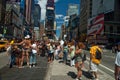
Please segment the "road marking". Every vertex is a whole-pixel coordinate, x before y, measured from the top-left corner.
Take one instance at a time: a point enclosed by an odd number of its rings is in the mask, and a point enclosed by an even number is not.
[[[100,66],[108,70],[113,73],[114,73],[114,70],[111,69],[101,64],[100,65]],[[90,61],[90,58],[86,57],[88,58],[86,59]]]
[[[104,57],[113,58],[114,60],[115,56],[112,56],[104,55]]]
[[[112,72],[113,74],[114,72],[115,71],[101,64],[100,65],[100,66]]]

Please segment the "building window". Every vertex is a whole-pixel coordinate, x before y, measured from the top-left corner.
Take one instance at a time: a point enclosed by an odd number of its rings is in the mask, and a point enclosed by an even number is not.
[[[106,33],[106,26],[104,24],[104,33]]]
[[[117,26],[117,33],[120,33],[120,26]]]
[[[105,16],[105,21],[113,21],[114,19],[114,12],[108,12],[110,13],[106,13]]]
[[[109,29],[110,33],[113,33],[113,27],[111,25]]]
[[[103,4],[103,0],[101,0],[100,3],[101,4]]]
[[[120,0],[116,0],[118,1],[117,4],[118,9],[120,9]]]

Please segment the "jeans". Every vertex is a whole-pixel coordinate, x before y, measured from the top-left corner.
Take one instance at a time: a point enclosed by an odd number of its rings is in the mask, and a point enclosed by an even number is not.
[[[36,64],[36,53],[33,54],[33,52],[30,56],[30,64]]]
[[[71,58],[70,62],[70,66],[74,66],[75,64],[75,60],[72,60]]]
[[[15,63],[15,55],[13,55],[11,54],[10,64],[10,68],[12,68]]]
[[[63,54],[63,60],[66,64],[67,60],[68,52],[66,51],[64,51]]]

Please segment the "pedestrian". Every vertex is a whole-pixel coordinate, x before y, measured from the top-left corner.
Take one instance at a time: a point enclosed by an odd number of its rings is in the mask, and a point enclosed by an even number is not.
[[[32,52],[30,54],[30,63],[29,67],[31,68],[32,66],[35,67],[36,63],[36,58],[38,47],[37,46],[37,42],[33,40],[32,42],[31,49],[32,47]]]
[[[96,58],[96,54],[97,48],[101,53],[102,51],[99,47],[95,42],[93,42],[91,43],[90,54],[90,67],[93,77],[91,77],[96,79],[94,80],[98,80],[98,65],[100,64],[101,60],[102,59],[98,59]]]
[[[11,52],[10,56],[11,54],[10,64],[9,68],[12,68],[14,64],[15,65],[16,64],[16,60],[18,52],[18,47],[17,46],[13,44],[11,48]]]
[[[38,50],[38,56],[40,56],[42,52],[42,44],[39,40],[38,45],[39,52]]]
[[[77,46],[76,44],[75,57],[75,66],[77,70],[77,75],[76,80],[82,80],[82,70],[83,64],[83,62],[84,64],[83,59],[85,52],[84,50],[85,46],[82,42],[78,42]]]
[[[9,41],[6,46],[6,53],[9,57],[8,65],[9,63],[10,65],[11,59],[11,48],[13,43],[9,43],[12,41]]]
[[[65,41],[63,47],[63,63],[66,64],[67,64],[68,52],[68,46],[67,41]]]
[[[61,50],[61,46],[59,42],[56,43],[55,55],[55,59],[58,60],[60,58],[59,54],[60,56]]]
[[[75,60],[73,58],[75,54],[75,47],[74,42],[73,40],[70,44],[69,53],[70,51],[70,65],[71,67],[75,65]]]
[[[47,47],[45,43],[45,41],[43,41],[42,46],[42,52],[43,56],[42,54],[43,57],[46,56],[46,51]]]
[[[51,41],[49,48],[48,58],[48,62],[51,63],[52,62],[54,57],[52,56],[54,56],[54,52],[53,43]]]
[[[21,66],[24,66],[23,65],[24,60],[26,57],[27,66],[29,66],[29,54],[31,51],[31,43],[30,36],[28,35],[26,36],[24,37],[26,38],[22,39],[24,40],[19,43],[14,43],[17,45],[22,45],[23,49],[22,50],[22,61]],[[21,67],[21,68],[22,68],[23,67]]]
[[[118,48],[117,54],[115,60],[115,80],[120,80],[120,43],[118,43],[117,50]]]
[[[10,57],[9,64],[9,68],[12,68],[15,63],[15,54],[13,53],[13,49],[14,45],[12,44],[14,44],[14,40],[11,40],[6,47],[7,47],[7,53]]]
[[[15,54],[15,62],[18,68],[19,68],[23,67],[21,66],[22,56],[22,52],[20,48],[18,46],[14,45],[13,52],[11,53]]]

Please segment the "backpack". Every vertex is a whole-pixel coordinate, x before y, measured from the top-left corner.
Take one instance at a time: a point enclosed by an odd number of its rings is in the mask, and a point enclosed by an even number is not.
[[[99,60],[102,59],[102,54],[100,50],[98,49],[96,49],[96,54],[95,58]]]
[[[86,53],[84,49],[83,51],[82,60],[83,62],[87,60],[86,55]]]
[[[84,54],[83,58],[82,56],[82,61],[86,61],[87,59],[86,58],[86,54]]]

